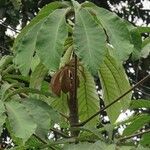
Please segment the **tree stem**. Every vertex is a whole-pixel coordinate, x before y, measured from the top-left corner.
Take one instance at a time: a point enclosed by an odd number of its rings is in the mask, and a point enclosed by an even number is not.
[[[117,98],[111,103],[106,106],[102,109],[96,113],[94,114],[86,120],[77,125],[78,126],[83,126],[90,121],[95,117],[111,106],[120,100],[134,89],[136,88],[144,82],[150,77],[150,74],[148,75],[141,80],[137,83],[131,88],[123,94]]]
[[[68,104],[70,113],[69,115],[69,119],[70,125],[71,127],[75,127],[78,123],[79,119],[78,111],[78,107],[77,92],[77,56],[74,54],[75,61],[74,66],[75,68],[74,73],[73,77],[74,76],[72,83],[73,84],[73,88],[69,93]],[[71,131],[72,136],[74,137],[78,136],[79,131]]]

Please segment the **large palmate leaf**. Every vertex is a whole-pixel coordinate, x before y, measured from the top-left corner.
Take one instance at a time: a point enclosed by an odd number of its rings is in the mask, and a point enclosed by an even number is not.
[[[3,129],[3,127],[2,127],[5,122],[6,117],[5,112],[5,108],[3,103],[0,99],[0,136]]]
[[[35,133],[36,128],[37,126],[34,122],[32,117],[30,115],[27,109],[20,103],[16,101],[12,101],[5,103],[7,111],[8,117],[9,122],[15,136],[22,139],[24,142],[27,141],[30,136],[34,133]]]
[[[81,71],[83,72],[81,73],[80,71],[79,78],[80,82],[78,90],[78,95],[77,95],[79,107],[79,117],[81,121],[85,120],[91,116],[92,115],[99,110],[99,98],[96,90],[96,86],[94,82],[94,80],[90,73],[85,69]],[[99,119],[95,117],[90,123],[95,124],[95,120],[96,121]]]
[[[86,8],[93,12],[96,16],[100,24],[101,25],[102,25],[106,32],[109,44],[110,44],[114,47],[114,51],[113,49],[112,53],[114,56],[115,57],[122,61],[127,59],[130,54],[133,50],[133,45],[131,43],[131,39],[130,34],[125,22],[116,15],[116,14],[109,11],[103,8],[97,7],[96,5],[92,4],[88,7]]]
[[[130,126],[129,124],[125,130],[124,129],[123,136],[133,135],[132,134],[136,132],[140,129],[146,124],[150,123],[150,116],[148,115],[141,115],[137,117],[135,117],[137,118],[133,120],[130,124]]]
[[[103,96],[105,105],[107,105],[109,104],[124,93],[130,88],[130,86],[123,68],[123,66],[112,57],[108,55],[107,55],[105,59],[103,64],[100,65],[99,74],[102,86],[103,92]],[[106,110],[111,122],[111,123],[115,123],[115,122],[122,110],[126,110],[128,107],[130,103],[131,99],[131,94],[127,94],[127,95],[114,104]]]
[[[51,70],[55,70],[59,68],[60,59],[63,53],[64,45],[68,33],[65,18],[65,16],[68,10],[69,9],[58,9],[56,10],[48,16],[42,25],[39,31],[36,46],[38,55],[42,62],[47,68]]]
[[[82,8],[75,13],[75,24],[74,31],[73,35],[75,52],[80,59],[81,57],[81,59],[86,67],[93,73],[95,73],[103,60],[103,56],[105,55],[105,46],[106,38],[103,30],[100,25],[98,25],[91,14],[86,10]]]
[[[15,63],[18,67],[23,75],[27,75],[31,67],[32,60],[36,49],[35,46],[37,38],[37,33],[38,33],[41,26],[43,22],[47,17],[50,14],[56,9],[64,6],[65,4],[58,2],[54,2],[44,7],[34,19],[26,26],[18,36],[15,41],[14,43],[13,50],[14,48],[15,57],[14,61]]]

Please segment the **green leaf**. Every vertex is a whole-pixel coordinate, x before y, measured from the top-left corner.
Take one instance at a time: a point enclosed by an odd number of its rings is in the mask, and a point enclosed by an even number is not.
[[[150,100],[139,99],[137,100],[132,100],[130,106],[131,109],[144,108],[150,108]]]
[[[6,128],[9,132],[10,136],[13,141],[13,142],[15,145],[19,145],[20,147],[24,145],[23,140],[22,139],[15,136],[15,133],[14,133],[9,121],[8,116],[5,123],[7,125],[5,126]]]
[[[24,142],[28,140],[33,133],[35,133],[36,128],[37,126],[34,122],[32,117],[30,115],[27,109],[20,103],[16,101],[12,101],[5,103],[7,111],[9,122],[11,127],[13,131],[15,136],[22,139]]]
[[[67,94],[66,94],[62,92],[60,96],[61,97],[57,97],[50,100],[52,101],[50,105],[54,108],[59,112],[65,114],[63,115],[69,116],[69,112],[67,100],[68,98]],[[61,116],[60,120],[61,122],[59,124],[65,127],[69,125],[68,124],[65,118]]]
[[[40,63],[35,69],[34,72],[32,72],[30,79],[30,83],[29,87],[31,88],[35,88],[36,89],[41,90],[41,86],[45,76],[48,71],[47,68],[46,69],[44,65]]]
[[[7,67],[8,64],[12,62],[13,56],[7,55],[8,56],[3,56],[0,60],[0,72]]]
[[[138,31],[141,33],[150,33],[150,27],[137,27]]]
[[[88,119],[92,115],[99,110],[99,98],[96,90],[96,86],[93,78],[91,74],[85,69],[84,69],[80,71],[79,78],[80,82],[78,90],[77,99],[78,97],[79,111],[79,117],[81,121]],[[93,124],[95,125],[95,122],[98,121],[98,117],[96,117],[90,122],[88,123]]]
[[[147,147],[142,147],[141,145],[137,145],[139,146],[134,150],[149,150],[149,148]]]
[[[142,37],[139,31],[138,32],[138,27],[135,26],[129,22],[125,20],[124,19],[124,23],[126,23],[126,25],[130,33],[131,38],[131,42],[134,46],[134,48],[132,54],[132,59],[135,60],[139,59],[140,58],[140,54],[142,46]]]
[[[21,0],[10,0],[13,5],[15,9],[19,11],[21,4]]]
[[[141,115],[135,118],[131,123],[132,124],[129,124],[125,130],[124,129],[123,136],[133,135],[132,134],[136,132],[144,126],[145,124],[150,123],[150,116],[148,115],[143,115],[145,114]]]
[[[127,59],[129,59],[128,58],[130,54],[133,50],[133,45],[131,43],[131,39],[130,34],[125,22],[114,13],[111,12],[103,8],[102,8],[95,6],[90,6],[93,8],[89,10],[92,11],[96,16],[100,24],[101,25],[102,25],[105,30],[108,37],[109,45],[110,43],[113,47],[115,49],[111,52],[114,56],[116,58],[119,60],[123,61]],[[95,34],[94,35],[95,37]]]
[[[43,23],[43,21],[47,19],[48,15],[52,13],[55,9],[66,6],[66,4],[58,2],[54,2],[44,7],[34,19],[26,26],[18,36],[15,41],[13,47],[15,55],[14,63],[17,65],[23,75],[27,75],[28,74],[31,67],[32,59],[33,61],[33,56],[35,52],[36,49],[35,46],[37,39],[37,33],[39,32],[40,28]],[[42,34],[43,36],[43,33]]]
[[[134,49],[132,53],[132,57],[135,61],[136,60],[140,58],[140,54],[142,46],[142,38],[139,32],[138,33],[138,29],[137,31],[135,27],[134,29],[130,30],[129,29],[131,36],[131,42],[134,46]]]
[[[68,63],[69,63],[71,56],[73,52],[73,47],[71,45],[66,51],[64,55],[61,59],[60,68],[63,67]]]
[[[48,132],[52,125],[51,122],[52,118],[53,120],[55,119],[56,121],[56,118],[53,117],[59,117],[55,115],[57,114],[53,109],[52,111],[52,107],[51,107],[41,100],[35,99],[26,99],[22,101],[22,105],[26,108],[31,116],[32,116],[32,120],[36,123],[37,127],[36,131],[36,135],[40,136],[42,138],[46,138]]]
[[[84,9],[81,9],[75,13],[75,25],[73,35],[75,52],[80,59],[81,57],[81,59],[90,72],[95,73],[96,73],[99,66],[103,60],[103,58],[105,54],[106,37],[104,32],[102,28],[96,22],[93,17],[88,11]]]
[[[16,66],[17,66],[22,74],[23,75],[28,75],[29,71],[30,70],[33,57],[35,50],[35,46],[37,38],[37,34],[41,25],[43,22],[44,21],[40,21],[40,23],[38,23],[33,27],[30,29],[30,31],[25,34],[20,40],[18,44],[15,49],[15,55],[14,62]]]
[[[4,104],[0,99],[0,136],[1,134],[3,129],[3,125],[5,122],[6,117],[5,112],[6,111],[4,105]]]
[[[112,145],[105,144],[105,143],[101,141],[98,141],[94,143],[87,143],[87,142],[76,144],[70,144],[64,147],[63,150],[72,150],[70,149],[77,150],[93,150],[91,149],[96,150],[115,150],[115,145],[111,144]]]
[[[90,141],[104,140],[104,138],[102,134],[103,130],[104,131],[106,130],[101,128],[100,129],[96,129],[98,128],[91,126],[93,127],[84,127],[80,128],[82,127],[78,128],[81,129],[79,130],[84,132],[80,132],[80,133],[79,137],[80,141],[87,141],[90,140],[88,141],[92,140]]]
[[[65,18],[66,12],[67,14],[68,9],[58,9],[56,10],[48,16],[40,28],[37,39],[36,47],[37,49],[37,53],[43,64],[49,69],[53,71],[57,70],[59,67],[60,59],[63,53],[64,45],[68,33]]]
[[[146,38],[145,41],[143,41],[142,47],[143,45],[141,52],[141,57],[146,58],[147,58],[150,53],[150,38]]]
[[[140,142],[141,145],[149,147],[148,146],[150,147],[150,133],[145,133],[142,137],[141,141]]]
[[[1,100],[3,100],[4,99],[6,95],[8,90],[16,84],[10,84],[7,82],[3,82],[2,86],[1,84],[1,90],[0,88],[1,92],[0,90],[1,94]]]
[[[37,54],[36,53],[32,60],[31,65],[31,70],[33,73],[36,67],[37,67],[40,62],[40,60]]]
[[[27,148],[30,149],[34,149],[32,148],[36,149],[34,150],[39,149],[39,147],[40,147],[44,144],[42,142],[38,140],[35,136],[31,136],[25,144],[26,150]]]
[[[39,22],[45,18],[51,13],[55,10],[59,8],[66,7],[67,7],[67,3],[65,2],[53,2],[45,6],[41,9],[36,17],[32,19],[32,21],[26,26],[25,26],[21,32],[17,37],[14,42],[13,49],[14,50],[16,51],[17,49],[15,48],[19,46],[18,45],[24,36],[28,32],[33,28],[34,28],[35,25],[39,23]]]
[[[112,102],[117,98],[123,94],[129,89],[130,89],[129,81],[127,79],[123,66],[112,57],[108,55],[107,55],[105,59],[103,64],[100,65],[99,73],[100,79],[102,85],[104,102],[106,106]],[[106,111],[111,122],[111,123],[115,123],[117,119],[121,112],[122,111],[126,110],[129,106],[131,99],[131,93],[129,93],[121,99],[119,101],[108,108],[107,107]]]

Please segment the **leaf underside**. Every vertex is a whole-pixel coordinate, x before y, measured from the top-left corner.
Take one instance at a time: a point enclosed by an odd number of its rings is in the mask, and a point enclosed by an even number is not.
[[[90,72],[95,73],[96,73],[98,68],[100,64],[103,60],[103,56],[105,55],[105,51],[106,39],[105,34],[102,28],[97,24],[92,16],[88,11],[84,9],[80,9],[80,10],[76,12],[75,17],[76,22],[75,23],[74,31],[73,35],[75,52],[80,59],[81,57],[81,59]]]
[[[110,56],[108,54],[105,59],[103,64],[100,65],[99,73],[100,79],[102,86],[103,92],[103,96],[105,105],[107,105],[114,101],[117,98],[126,92],[130,87],[130,86],[123,68],[123,66]],[[115,122],[122,111],[127,109],[129,106],[131,99],[131,94],[127,94],[127,95],[114,104],[110,107],[106,109],[108,115],[111,122],[111,123],[115,123]]]

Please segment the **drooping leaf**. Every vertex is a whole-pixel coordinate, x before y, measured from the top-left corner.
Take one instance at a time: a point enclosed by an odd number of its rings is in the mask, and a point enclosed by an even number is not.
[[[96,5],[92,5],[88,8],[89,7],[85,8],[88,9],[95,14],[97,19],[98,19],[99,23],[105,30],[108,37],[107,38],[109,39],[107,39],[110,45],[111,44],[113,46],[114,50],[113,49],[112,53],[116,59],[123,61],[127,59],[129,59],[128,58],[130,54],[133,50],[133,45],[131,43],[131,39],[130,34],[125,22],[114,13],[111,12],[103,8],[97,7]]]
[[[138,27],[135,26],[129,22],[125,20],[124,19],[124,23],[126,23],[126,25],[130,33],[131,39],[131,43],[134,45],[132,55],[132,59],[135,60],[139,59],[140,58],[140,54],[142,46],[142,37],[139,31],[138,32]]]
[[[29,87],[31,88],[35,88],[36,89],[41,90],[41,88],[42,82],[45,76],[48,71],[46,67],[42,64],[41,63],[35,68],[34,72],[32,72],[30,79],[30,83]]]
[[[136,132],[144,126],[145,124],[150,123],[150,116],[148,115],[143,115],[145,114],[141,115],[133,120],[131,123],[131,124],[128,125],[127,128],[126,127],[123,133],[123,136],[127,136],[132,134]]]
[[[66,94],[62,92],[61,93],[60,97],[54,98],[53,97],[53,101],[51,98],[52,101],[50,105],[54,108],[59,112],[67,116],[69,116],[68,104],[67,100],[68,98],[67,94]],[[67,121],[63,116],[59,119],[62,119],[59,121],[62,121],[58,124],[61,124],[63,126],[67,126],[68,124],[67,125]]]
[[[34,72],[35,68],[39,65],[40,61],[40,60],[37,54],[35,54],[35,57],[34,55],[31,63],[31,71]]]
[[[7,67],[8,64],[12,62],[13,56],[7,55],[8,56],[3,56],[0,60],[0,72]]]
[[[65,66],[65,65],[69,63],[73,50],[73,47],[71,45],[66,51],[64,55],[61,59],[60,68]]]
[[[37,39],[36,47],[37,49],[37,53],[43,64],[49,69],[53,71],[54,71],[59,68],[60,59],[63,53],[64,45],[68,33],[65,18],[65,16],[68,10],[69,9],[57,9],[48,16],[40,28]]]
[[[128,81],[124,70],[122,65],[118,62],[112,57],[108,55],[107,55],[105,59],[103,64],[100,65],[99,73],[100,79],[102,86],[103,92],[103,96],[105,105],[107,105],[114,101],[117,98],[123,94],[130,88],[129,81]],[[121,99],[119,101],[108,108],[106,110],[111,123],[115,123],[115,122],[122,111],[127,109],[129,106],[131,99],[131,93],[129,93]]]
[[[26,33],[20,40],[18,44],[17,44],[14,52],[15,54],[14,62],[15,64],[19,69],[23,76],[24,75],[28,75],[29,71],[30,70],[33,57],[33,56],[35,52],[35,46],[37,38],[37,34],[41,25],[43,22],[44,21],[40,21],[40,23],[35,24],[35,26],[28,30],[30,31]]]
[[[6,95],[8,90],[15,85],[13,84],[9,84],[8,82],[4,82],[2,85],[0,91],[1,89],[1,100],[3,100],[4,99]]]
[[[5,125],[6,128],[9,132],[11,139],[13,139],[13,141],[16,145],[20,145],[20,147],[24,145],[23,140],[20,138],[15,136],[15,133],[14,133],[10,123],[7,117],[5,124],[6,126]]]
[[[131,29],[128,28],[130,32],[131,36],[131,42],[134,46],[132,54],[132,58],[135,60],[139,59],[140,58],[140,54],[142,46],[142,38],[138,30],[137,31],[135,27]]]
[[[15,57],[14,61],[17,66],[20,70],[23,75],[27,75],[31,67],[32,60],[36,49],[35,46],[37,38],[37,33],[39,32],[40,28],[43,23],[44,20],[47,19],[48,15],[52,13],[55,9],[63,7],[67,6],[66,5],[65,3],[55,2],[44,7],[34,19],[26,26],[18,36],[15,41],[13,47],[15,55]]]
[[[141,145],[149,147],[147,146],[150,146],[150,133],[145,133],[145,135],[144,133],[140,142]]]
[[[6,111],[4,105],[4,104],[0,99],[0,136],[1,134],[3,129],[3,125],[5,122],[6,117],[5,112]]]
[[[36,149],[40,149],[38,148],[40,147],[44,144],[34,136],[31,136],[25,144],[26,149],[29,148],[27,149],[32,149],[32,148]]]
[[[22,139],[24,142],[28,140],[29,137],[34,133],[35,133],[36,128],[37,126],[34,122],[32,117],[30,115],[26,108],[20,103],[16,101],[10,101],[6,103],[5,103],[7,111],[9,122],[11,127],[13,131],[15,136]]]
[[[28,25],[24,27],[20,34],[19,34],[15,40],[13,47],[13,51],[14,49],[16,52],[16,48],[24,36],[28,32],[33,28],[34,28],[35,25],[39,23],[39,22],[45,18],[51,13],[55,10],[59,8],[66,7],[67,7],[68,3],[64,2],[59,2],[55,1],[57,2],[53,2],[43,7],[39,12],[36,17],[32,19],[32,20]]]
[[[88,11],[84,9],[79,9],[81,10],[76,11],[75,16],[75,25],[73,35],[75,52],[77,55],[83,62],[86,68],[87,67],[92,73],[96,73],[99,66],[103,60],[103,56],[105,55],[105,51],[106,37],[103,30],[101,26],[97,24],[93,17]]]
[[[87,142],[76,144],[70,144],[64,147],[63,150],[72,150],[70,149],[77,150],[93,150],[91,149],[96,150],[115,150],[115,145],[111,144],[112,145],[106,144],[105,143],[101,141],[98,141],[94,143],[87,143]]]
[[[146,58],[147,58],[147,57],[150,53],[150,38],[147,38],[143,41],[141,53],[141,57]]]
[[[56,112],[47,104],[41,100],[35,99],[25,99],[22,103],[23,105],[29,112],[32,117],[33,121],[37,124],[36,134],[42,138],[46,138],[47,134],[49,130],[52,126],[53,125],[52,122],[56,121],[58,119],[58,115],[57,112]]]
[[[79,110],[79,117],[81,121],[88,119],[89,117],[99,110],[99,98],[96,90],[96,86],[93,78],[91,74],[85,69],[81,70],[81,71],[79,75],[80,84],[79,85],[77,97],[78,98]],[[95,120],[96,121],[99,119],[96,117],[90,122],[88,123],[93,124],[95,124]]]
[[[132,100],[130,106],[131,109],[144,108],[150,108],[150,100],[138,99],[140,100]]]
[[[141,26],[136,29],[141,33],[150,33],[150,27],[143,27]]]

